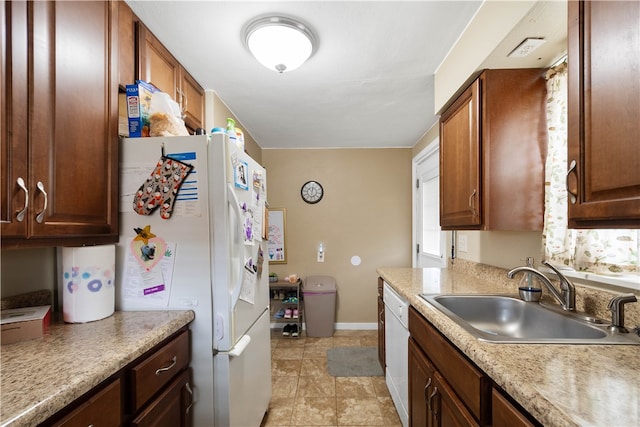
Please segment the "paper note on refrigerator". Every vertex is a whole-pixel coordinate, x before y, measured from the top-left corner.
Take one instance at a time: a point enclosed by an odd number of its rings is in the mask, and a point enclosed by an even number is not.
[[[194,152],[168,154],[168,156],[192,165],[194,167],[185,180],[180,188],[173,207],[172,217],[193,217],[202,215],[198,191],[198,161]],[[130,163],[126,165],[120,165],[120,189],[119,212],[132,212],[133,208],[132,204],[137,191],[155,169],[155,162],[151,161],[150,162]],[[153,215],[159,214],[159,211],[151,214]]]
[[[163,307],[168,306],[172,284],[176,244],[174,243],[165,242],[164,253],[160,261],[155,267],[148,270],[142,267],[132,250],[129,250],[126,255],[122,272],[122,277],[118,280],[122,287],[121,292],[122,298],[128,304],[136,306],[152,306]]]
[[[243,276],[239,298],[249,303],[254,304],[255,302],[255,296],[257,280],[257,266],[251,257],[245,263],[243,271]]]

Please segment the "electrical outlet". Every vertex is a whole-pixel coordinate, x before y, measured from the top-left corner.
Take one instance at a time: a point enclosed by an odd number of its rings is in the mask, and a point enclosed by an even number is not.
[[[322,251],[318,251],[317,256],[317,262],[324,262],[324,252]]]
[[[464,234],[458,234],[458,251],[467,253],[466,252],[468,251],[467,244],[467,236]]]

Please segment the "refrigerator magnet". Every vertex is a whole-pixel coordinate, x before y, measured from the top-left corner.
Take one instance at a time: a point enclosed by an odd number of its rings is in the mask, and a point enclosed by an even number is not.
[[[249,186],[248,185],[248,163],[241,160],[237,160],[239,161],[234,165],[234,181],[236,187],[244,190],[248,190]]]
[[[163,238],[157,236],[151,232],[149,224],[143,228],[135,228],[137,235],[131,242],[130,247],[135,259],[142,268],[146,271],[151,271],[162,259],[167,249],[167,245]]]

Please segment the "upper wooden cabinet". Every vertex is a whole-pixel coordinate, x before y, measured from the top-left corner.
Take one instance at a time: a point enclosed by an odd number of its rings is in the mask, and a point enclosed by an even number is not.
[[[545,104],[545,82],[543,69],[509,69],[505,70],[485,70],[443,113],[440,120],[440,224],[444,230],[467,229],[494,230],[542,230],[544,195],[544,165],[547,143]]]
[[[117,220],[118,216],[117,64],[112,55],[117,45],[114,3],[106,2],[64,1],[60,2],[14,2],[3,2],[2,8],[4,28],[2,66],[3,105],[2,112],[2,180],[1,217],[2,247],[75,245],[116,242],[118,234]]]
[[[568,86],[569,96],[568,111],[569,129],[568,134],[569,154],[568,190],[574,197],[569,204],[569,226],[575,228],[640,228],[640,76],[640,2],[570,1],[568,5],[569,26],[568,31]]]
[[[204,119],[204,90],[164,46],[141,22],[137,22],[136,28],[138,43],[138,78],[151,83],[164,92],[170,95],[181,106],[185,125],[192,130],[203,127]]]
[[[118,50],[119,76],[118,80],[119,88],[123,94],[126,90],[126,85],[135,83],[136,77],[136,27],[138,19],[129,6],[123,1],[117,1],[118,5]]]

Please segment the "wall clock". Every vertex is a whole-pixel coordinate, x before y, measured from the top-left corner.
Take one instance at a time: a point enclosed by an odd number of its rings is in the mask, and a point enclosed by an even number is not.
[[[302,185],[301,192],[301,196],[303,200],[307,203],[312,204],[318,203],[322,199],[323,195],[323,188],[319,182],[315,181],[309,181]]]

